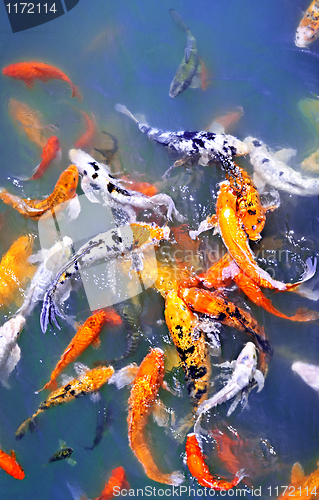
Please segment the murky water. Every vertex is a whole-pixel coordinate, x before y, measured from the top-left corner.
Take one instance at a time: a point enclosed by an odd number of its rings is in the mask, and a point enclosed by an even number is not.
[[[150,142],[126,116],[115,113],[115,103],[123,103],[134,113],[144,113],[150,125],[166,130],[204,130],[214,118],[241,105],[245,114],[231,132],[242,139],[251,135],[263,140],[273,149],[291,147],[296,149],[295,166],[319,146],[315,127],[303,117],[298,108],[300,99],[316,98],[319,90],[319,41],[306,50],[295,48],[293,35],[309,1],[269,0],[265,3],[246,0],[215,0],[147,2],[143,0],[112,2],[104,0],[81,0],[73,10],[56,20],[33,29],[13,34],[2,5],[0,20],[0,67],[19,61],[38,60],[55,65],[67,73],[83,94],[83,103],[72,102],[68,85],[55,81],[44,84],[38,83],[29,91],[22,82],[1,76],[0,95],[1,123],[1,158],[0,185],[25,197],[41,197],[51,192],[60,172],[68,166],[67,153],[83,130],[79,115],[69,104],[94,114],[99,127],[117,137],[122,171],[143,174],[142,180],[156,183],[172,197],[193,228],[214,208],[216,184],[224,178],[222,172],[211,167],[179,168],[164,182],[161,177],[174,161],[161,146]],[[74,329],[66,324],[55,334],[50,327],[44,336],[39,327],[40,304],[29,319],[19,342],[22,353],[21,360],[9,378],[11,389],[1,387],[0,436],[1,449],[14,449],[27,475],[21,483],[0,470],[0,499],[66,500],[73,498],[68,485],[92,498],[97,497],[112,469],[123,464],[132,488],[156,487],[156,496],[161,485],[149,480],[128,446],[126,420],[129,389],[102,388],[102,402],[96,404],[86,397],[50,410],[39,417],[37,429],[16,443],[14,434],[20,423],[37,409],[44,396],[33,393],[44,385],[64,349],[74,334]],[[222,418],[245,438],[251,440],[250,453],[256,460],[256,477],[250,477],[253,487],[262,487],[262,498],[276,497],[274,487],[289,484],[292,464],[299,460],[308,473],[314,469],[319,456],[318,395],[291,371],[291,364],[297,359],[317,364],[318,322],[303,324],[277,318],[252,305],[236,293],[237,301],[245,302],[265,330],[274,349],[263,391],[250,393],[248,406],[241,412],[239,407],[227,420],[223,405],[210,419],[206,429]],[[318,197],[304,198],[281,193],[281,208],[268,216],[263,236],[264,247],[252,246],[264,267],[272,269],[277,280],[294,281],[300,276],[302,262],[318,253]],[[21,182],[21,187],[13,186],[16,176],[28,176],[39,162],[39,152],[26,136],[18,134],[8,114],[9,98],[18,99],[41,111],[46,123],[54,125],[62,147],[62,161],[51,167],[38,182]],[[196,39],[199,53],[212,80],[206,91],[190,88],[174,100],[168,96],[170,84],[183,55],[186,34],[176,28],[169,14],[170,7],[178,11]],[[186,477],[185,485],[196,491],[181,494],[182,498],[198,498],[205,493],[190,476],[183,462],[185,443],[178,442],[170,431],[160,428],[150,420],[148,427],[151,445],[159,466],[168,471],[182,470]],[[163,298],[152,289],[140,296],[143,307],[141,322],[143,333],[137,352],[128,360],[140,363],[151,345],[169,349],[170,341],[163,319]],[[25,219],[3,203],[0,207],[1,238],[0,249],[3,254],[20,234],[37,233],[37,223]],[[125,330],[104,331],[100,350],[89,348],[79,359],[90,367],[95,361],[119,357],[125,351]],[[182,398],[161,392],[164,403],[174,409],[178,418],[186,417],[191,411],[182,370],[175,368],[166,378],[179,380],[182,387]],[[223,360],[236,358],[247,336],[224,326],[221,337]],[[292,315],[298,307],[318,308],[317,304],[288,293],[272,296],[275,307]],[[91,451],[84,448],[92,445],[98,412],[104,406],[109,410],[109,425],[100,444]],[[75,467],[63,462],[46,465],[49,458],[59,447],[59,438],[74,449]],[[80,288],[70,299],[69,312],[79,321],[90,314]],[[227,477],[227,466],[221,464],[209,445],[205,450],[211,470]],[[202,240],[217,252],[222,246],[220,236],[206,233]],[[277,455],[268,454],[260,446],[260,438],[268,441]],[[238,162],[252,174],[252,166],[242,157]],[[2,308],[1,316],[3,323],[11,311]],[[70,365],[65,373],[75,374]]]

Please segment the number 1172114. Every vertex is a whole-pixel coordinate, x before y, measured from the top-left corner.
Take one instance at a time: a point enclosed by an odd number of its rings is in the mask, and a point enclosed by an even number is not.
[[[41,13],[46,14],[50,12],[55,13],[56,13],[56,10],[55,3],[51,4],[51,5],[47,3],[43,4],[37,3],[39,4],[29,3],[18,3],[12,4],[10,3],[6,5],[6,6],[8,10],[8,14],[32,14],[36,13],[40,14]]]

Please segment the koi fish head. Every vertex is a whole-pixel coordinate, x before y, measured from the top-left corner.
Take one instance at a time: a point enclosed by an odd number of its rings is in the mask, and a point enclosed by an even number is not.
[[[68,194],[68,198],[70,198],[75,194],[78,182],[78,171],[76,166],[74,165],[70,165],[61,175],[59,179],[59,183],[65,190]]]
[[[237,365],[244,365],[251,370],[255,369],[257,365],[257,353],[255,345],[251,342],[248,342],[244,347],[240,353],[237,359]]]

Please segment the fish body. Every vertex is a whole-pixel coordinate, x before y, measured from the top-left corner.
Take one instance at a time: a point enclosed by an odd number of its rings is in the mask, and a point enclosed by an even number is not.
[[[319,479],[319,470],[318,466],[310,475],[306,476],[303,469],[301,465],[298,462],[293,465],[291,476],[291,483],[285,490],[277,499],[284,500],[289,500],[291,497],[291,491],[298,491],[298,496],[301,500],[305,500],[309,499],[309,495],[316,497]]]
[[[72,401],[74,399],[99,390],[103,385],[109,381],[114,372],[113,367],[101,366],[88,371],[79,378],[75,378],[65,385],[52,392],[44,402],[40,404],[39,409],[29,418],[21,424],[15,434],[17,439],[21,439],[30,426],[34,423],[34,420],[39,414],[52,407]]]
[[[196,315],[190,310],[182,299],[178,296],[177,292],[172,291],[167,294],[165,302],[165,320],[177,351],[180,358],[185,375],[185,380],[192,404],[196,406],[207,398],[207,394],[211,371],[211,367],[209,354],[204,333],[200,330],[199,321]]]
[[[319,366],[298,361],[293,363],[292,370],[296,372],[310,387],[319,392]]]
[[[156,247],[161,240],[168,240],[170,231],[167,226],[162,228],[153,223],[149,224],[145,223],[135,223],[128,226],[124,226],[98,235],[90,240],[78,250],[66,264],[60,270],[52,282],[45,295],[40,320],[42,331],[45,332],[48,324],[54,322],[59,329],[56,319],[56,315],[60,314],[55,304],[55,297],[58,291],[64,288],[64,283],[68,284],[70,280],[73,276],[77,275],[80,270],[91,265],[101,259],[109,261],[123,256],[133,252],[133,255],[141,253],[149,247]]]
[[[151,350],[141,363],[136,376],[133,382],[128,404],[128,434],[129,444],[136,457],[142,465],[147,476],[152,480],[166,484],[179,485],[183,479],[181,474],[177,472],[170,474],[164,474],[160,471],[155,463],[149,446],[147,443],[145,435],[145,428],[150,414],[155,404],[158,395],[158,391],[164,380],[164,353],[160,348],[151,349]]]
[[[190,472],[200,485],[206,487],[216,490],[228,490],[236,486],[244,477],[243,470],[239,470],[232,481],[230,482],[226,480],[212,476],[205,462],[205,457],[202,451],[195,433],[187,434],[186,447],[186,462]]]
[[[130,487],[127,481],[125,472],[123,467],[120,466],[113,470],[110,478],[106,483],[104,488],[100,496],[94,500],[110,500],[124,489],[129,490]]]
[[[56,67],[45,63],[33,61],[23,62],[12,64],[2,69],[3,75],[16,79],[24,81],[28,88],[31,88],[34,84],[34,80],[40,80],[44,82],[53,79],[61,80],[66,82],[70,85],[72,92],[72,97],[77,97],[81,102],[82,97],[78,89],[66,74]]]
[[[34,110],[29,106],[25,103],[19,101],[15,99],[10,99],[8,105],[8,110],[10,115],[15,125],[17,125],[19,131],[23,130],[23,131],[27,136],[29,140],[37,145],[41,150],[46,146],[47,140],[46,127],[44,126],[42,117],[40,112]]]
[[[51,375],[50,381],[45,385],[43,389],[55,390],[57,387],[56,379],[65,368],[86,350],[89,345],[93,344],[96,346],[100,345],[99,336],[104,324],[107,323],[115,325],[118,325],[122,323],[121,319],[114,310],[111,309],[107,311],[101,310],[90,316],[78,330],[76,334],[62,355],[59,361]]]
[[[29,180],[34,180],[38,179],[42,176],[49,166],[52,161],[61,153],[60,144],[58,138],[55,136],[51,136],[44,147],[41,157],[42,157],[42,160],[38,167],[37,167],[35,172]]]
[[[59,461],[66,459],[67,459],[72,455],[73,451],[73,449],[69,447],[63,447],[55,453],[49,458],[48,463]]]
[[[173,98],[182,93],[192,82],[193,78],[196,74],[199,62],[199,57],[198,57],[196,40],[190,31],[186,26],[178,13],[174,9],[170,9],[170,15],[179,28],[186,32],[187,42],[183,59],[175,75],[170,87],[169,96]]]
[[[74,145],[76,149],[84,149],[90,146],[92,142],[97,131],[97,129],[95,119],[93,115],[92,118],[86,113],[84,111],[80,110],[84,120],[86,129],[84,133],[81,136],[75,143]]]
[[[247,153],[248,149],[246,145],[234,136],[223,134],[216,134],[211,132],[201,131],[196,132],[190,131],[167,132],[151,127],[145,123],[141,123],[129,112],[125,106],[117,104],[115,109],[120,112],[127,115],[137,123],[140,130],[148,136],[148,138],[162,144],[169,149],[177,153],[187,157],[200,156],[202,164],[206,164],[216,156],[228,157],[243,155]]]
[[[297,29],[295,38],[295,42],[296,46],[301,47],[306,47],[315,40],[316,40],[319,34],[319,0],[313,0],[306,11]]]
[[[17,210],[23,215],[36,220],[43,216],[48,211],[53,209],[62,203],[70,200],[75,197],[78,180],[78,170],[74,165],[70,165],[60,176],[51,195],[42,200],[36,200],[23,199],[10,193],[4,189],[0,188],[0,199]]]
[[[20,480],[24,479],[25,475],[24,471],[20,465],[16,460],[16,457],[14,452],[12,449],[10,455],[6,454],[4,451],[0,450],[0,468],[2,469],[8,474],[15,478]]]

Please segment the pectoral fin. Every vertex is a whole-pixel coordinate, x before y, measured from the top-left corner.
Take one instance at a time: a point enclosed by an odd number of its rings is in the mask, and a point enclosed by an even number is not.
[[[98,348],[100,347],[101,342],[99,338],[96,338],[94,341],[93,339],[92,346],[97,349]]]
[[[153,418],[157,424],[161,427],[167,426],[176,424],[175,423],[175,415],[172,409],[167,409],[163,403],[158,399],[153,406],[152,410],[152,414]]]
[[[299,462],[298,462],[293,465],[291,476],[291,482],[293,483],[299,481],[301,481],[304,477],[304,472],[302,467]]]
[[[258,389],[257,392],[259,392],[263,389],[264,385],[264,377],[261,371],[260,370],[256,370],[254,376],[254,378],[258,385]]]

